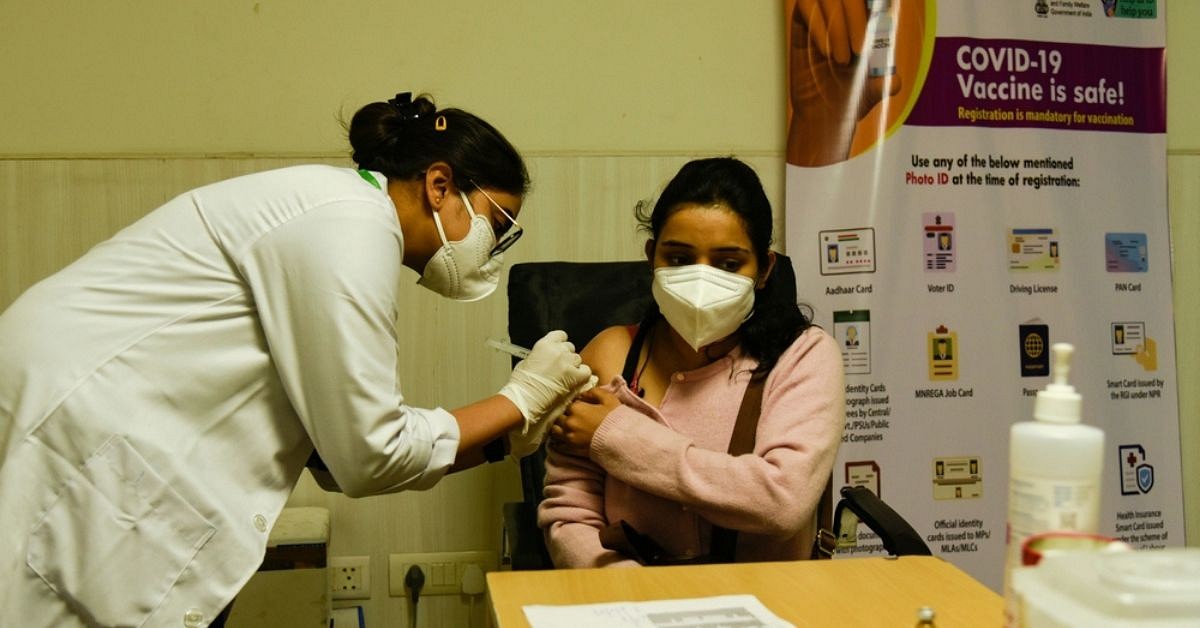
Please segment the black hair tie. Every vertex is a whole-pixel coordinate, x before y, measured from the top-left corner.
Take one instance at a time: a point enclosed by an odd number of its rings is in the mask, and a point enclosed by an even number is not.
[[[399,93],[393,98],[386,102],[394,108],[395,108],[401,119],[407,121],[417,120],[420,116],[418,108],[414,105],[411,92]]]

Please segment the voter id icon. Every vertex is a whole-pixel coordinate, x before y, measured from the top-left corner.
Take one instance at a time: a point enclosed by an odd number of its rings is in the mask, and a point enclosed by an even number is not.
[[[874,228],[861,228],[820,231],[818,235],[820,258],[820,271],[822,275],[837,275],[875,272],[875,251]]]
[[[956,267],[956,258],[957,236],[955,232],[955,215],[951,212],[927,212],[922,214],[923,232],[923,251],[924,271],[929,272],[954,272]]]
[[[949,330],[946,326],[940,325],[932,332],[927,333],[927,346],[929,379],[935,381],[950,381],[958,379],[958,361],[959,347],[957,333]]]
[[[843,369],[845,374],[869,374],[871,370],[871,356],[870,351],[871,337],[870,310],[854,310],[852,311],[834,311],[833,316],[834,325],[833,327],[834,337],[841,349],[843,361]]]

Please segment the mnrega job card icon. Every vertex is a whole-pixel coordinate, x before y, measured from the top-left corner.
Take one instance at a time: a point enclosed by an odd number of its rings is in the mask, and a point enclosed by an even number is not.
[[[1126,272],[1132,272],[1143,273],[1148,271],[1148,252],[1147,237],[1145,233],[1105,233],[1105,256],[1106,270],[1111,273]]]
[[[929,379],[934,381],[958,379],[958,354],[959,350],[957,333],[949,330],[945,325],[939,325],[934,332],[927,332],[927,346]]]
[[[1059,239],[1054,228],[1012,228],[1007,235],[1009,271],[1057,271],[1060,263]]]
[[[924,271],[929,272],[955,272],[956,260],[956,236],[954,227],[955,221],[954,214],[950,212],[928,212],[922,214],[923,230],[924,230],[923,245]]]
[[[820,271],[822,275],[833,275],[875,272],[875,251],[874,228],[861,228],[820,231],[818,235],[819,239]]]

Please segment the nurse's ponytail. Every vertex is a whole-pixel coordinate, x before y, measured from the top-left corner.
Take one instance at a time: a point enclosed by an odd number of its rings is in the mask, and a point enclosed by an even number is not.
[[[348,126],[348,135],[354,161],[362,168],[381,172],[390,179],[411,180],[422,176],[430,164],[440,161],[449,164],[461,188],[468,181],[481,187],[497,189],[523,197],[529,185],[529,177],[521,156],[502,134],[487,122],[470,113],[454,108],[438,110],[431,99],[424,95],[413,97],[408,93],[403,93],[388,101],[371,103],[356,111]]]

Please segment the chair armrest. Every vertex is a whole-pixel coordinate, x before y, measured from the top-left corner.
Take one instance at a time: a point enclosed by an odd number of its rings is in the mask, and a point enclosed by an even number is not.
[[[920,536],[905,519],[868,489],[860,486],[844,486],[841,490],[842,499],[838,502],[834,518],[834,531],[840,535],[846,523],[845,529],[857,528],[856,521],[861,521],[879,536],[885,549],[892,555],[932,555],[931,551]],[[844,523],[843,517],[848,517]]]

